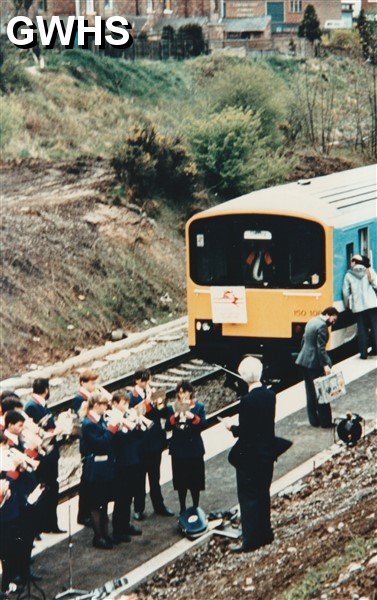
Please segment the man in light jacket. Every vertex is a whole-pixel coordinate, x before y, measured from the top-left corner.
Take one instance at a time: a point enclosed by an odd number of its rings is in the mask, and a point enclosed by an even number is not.
[[[375,271],[365,261],[361,255],[354,255],[351,259],[351,267],[346,273],[343,284],[343,298],[346,308],[350,308],[355,315],[357,323],[357,329],[360,357],[362,359],[367,359],[368,339],[368,330],[371,329],[372,339],[372,353],[376,353],[377,343],[377,298],[376,294],[377,284],[377,277]]]
[[[326,344],[329,338],[328,327],[335,323],[339,314],[335,307],[328,307],[322,311],[320,315],[309,320],[305,328],[301,350],[296,361],[297,365],[301,366],[305,382],[306,394],[307,412],[310,425],[316,427],[320,426],[324,428],[331,427],[332,423],[331,407],[330,404],[319,404],[317,398],[314,382],[315,379],[321,376],[330,374],[332,363],[330,358],[326,351]]]

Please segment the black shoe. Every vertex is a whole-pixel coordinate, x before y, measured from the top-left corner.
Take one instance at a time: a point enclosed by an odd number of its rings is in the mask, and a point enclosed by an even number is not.
[[[368,356],[363,354],[358,357],[363,360],[367,360]]]
[[[132,524],[130,524],[127,528],[125,533],[130,536],[138,536],[142,535],[142,530]]]
[[[329,429],[334,427],[333,423],[325,423],[327,424],[323,424],[322,423],[321,428],[328,429]]]
[[[145,519],[145,515],[144,512],[135,512],[133,518],[137,521],[143,521]]]
[[[90,517],[86,517],[86,518],[79,519],[78,517],[77,522],[77,524],[82,525],[86,527],[91,527],[92,525],[92,521]]]
[[[108,550],[113,548],[113,544],[108,540],[104,538],[95,536],[92,543],[93,547],[100,549]]]
[[[65,530],[63,530],[58,527],[47,530],[43,530],[42,532],[44,533],[61,534],[67,533],[67,531]]]
[[[131,542],[132,539],[131,536],[125,533],[120,533],[122,534],[114,535],[113,533],[113,543],[116,545],[118,545],[124,542],[127,543]]]
[[[163,506],[159,508],[154,511],[157,515],[169,517],[174,516],[174,512],[169,509],[165,506],[163,504]]]
[[[234,544],[230,546],[229,547],[230,552],[239,554],[244,553],[246,553],[254,551],[260,548],[261,547],[260,545],[246,546],[245,547],[242,543],[240,544]]]

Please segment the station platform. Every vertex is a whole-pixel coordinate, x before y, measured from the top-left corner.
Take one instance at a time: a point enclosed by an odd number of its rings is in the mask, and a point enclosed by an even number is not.
[[[109,551],[95,550],[91,544],[93,535],[91,529],[81,527],[76,524],[78,497],[58,505],[59,523],[62,528],[68,529],[68,510],[71,514],[73,538],[73,587],[91,590],[107,582],[124,576],[182,539],[177,529],[177,519],[158,516],[154,514],[148,497],[146,511],[147,519],[140,524],[144,535],[132,539],[132,543],[124,543]],[[303,381],[277,395],[276,434],[294,441],[292,448],[277,461],[273,478],[275,482],[306,461],[310,460],[323,450],[332,446],[334,442],[334,434],[332,430],[309,427],[306,414],[304,385]],[[200,506],[207,512],[225,510],[237,504],[235,471],[227,461],[228,449],[236,442],[221,422],[203,433],[206,450],[206,491],[201,494]],[[374,423],[377,415],[376,388],[376,360],[371,358],[365,361],[352,357],[335,365],[333,371],[342,371],[347,385],[347,395],[332,403],[333,418],[344,416],[347,410],[360,414],[369,426]],[[43,577],[41,585],[47,599],[51,600],[68,585],[68,546],[67,535],[43,534],[34,551],[35,558],[34,571]],[[170,458],[165,451],[162,463],[162,489],[166,505],[178,513],[178,497],[172,486]]]

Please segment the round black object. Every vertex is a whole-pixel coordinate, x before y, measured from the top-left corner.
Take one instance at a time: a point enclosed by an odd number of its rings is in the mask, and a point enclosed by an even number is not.
[[[340,439],[348,446],[354,446],[358,442],[361,437],[362,433],[362,425],[361,427],[362,417],[357,414],[347,413],[347,416],[341,419],[340,420],[337,426],[337,433]]]

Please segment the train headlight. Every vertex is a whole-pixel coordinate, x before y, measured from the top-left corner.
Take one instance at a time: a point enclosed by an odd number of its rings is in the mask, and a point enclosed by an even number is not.
[[[201,321],[197,321],[196,324],[196,330],[199,331],[201,330],[202,326],[202,325]]]
[[[202,328],[204,332],[206,332],[210,331],[211,327],[211,325],[207,322],[203,322]]]

